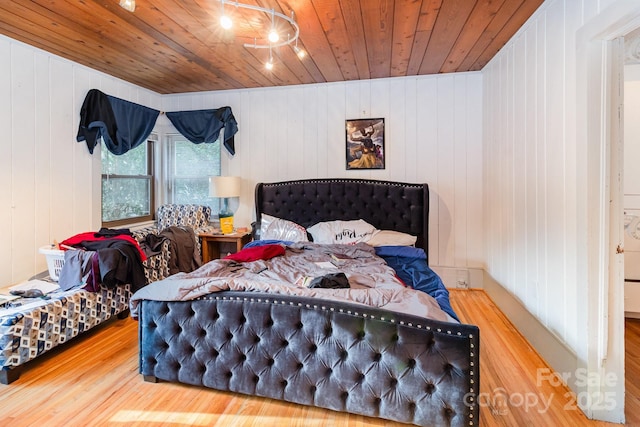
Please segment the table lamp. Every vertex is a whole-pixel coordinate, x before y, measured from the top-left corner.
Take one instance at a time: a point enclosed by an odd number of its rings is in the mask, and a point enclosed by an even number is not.
[[[228,176],[211,176],[209,179],[209,193],[210,197],[221,198],[223,199],[223,206],[219,214],[221,232],[224,234],[228,234],[233,233],[233,212],[229,207],[229,198],[234,197],[240,197],[241,181],[240,177]]]

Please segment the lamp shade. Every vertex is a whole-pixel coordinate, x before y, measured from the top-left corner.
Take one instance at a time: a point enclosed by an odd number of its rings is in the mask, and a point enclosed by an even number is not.
[[[241,188],[241,178],[233,176],[211,176],[209,179],[209,193],[210,197],[222,198],[239,197]]]

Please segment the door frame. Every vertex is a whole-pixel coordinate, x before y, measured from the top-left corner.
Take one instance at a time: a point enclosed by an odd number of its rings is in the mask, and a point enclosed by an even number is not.
[[[579,369],[585,369],[586,380],[577,385],[577,403],[589,418],[624,423],[624,280],[622,247],[623,241],[622,179],[623,127],[622,107],[623,97],[623,36],[640,25],[640,3],[636,0],[617,0],[577,31],[576,36],[576,135],[578,147],[577,164],[577,184],[582,191],[576,191],[580,215],[577,219],[578,230],[587,230],[578,234],[578,259],[587,260],[587,266],[578,266],[578,280],[587,284],[587,292],[579,296],[579,324],[586,325],[586,339],[580,342],[578,354],[586,358],[579,360]]]

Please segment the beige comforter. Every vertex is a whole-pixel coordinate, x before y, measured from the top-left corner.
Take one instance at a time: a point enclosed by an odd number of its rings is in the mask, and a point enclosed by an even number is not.
[[[190,300],[208,294],[225,290],[265,292],[346,301],[448,322],[457,322],[441,309],[435,299],[423,292],[407,288],[396,278],[395,271],[381,258],[376,256],[373,248],[363,243],[354,245],[324,245],[306,242],[287,246],[284,255],[265,260],[261,259],[242,263],[224,259],[211,261],[191,273],[179,273],[157,282],[152,283],[137,291],[131,298],[131,315],[137,317],[138,302],[143,299],[162,301]],[[305,278],[313,278],[343,271],[348,278],[350,287],[346,289],[333,289],[311,288],[304,286]]]

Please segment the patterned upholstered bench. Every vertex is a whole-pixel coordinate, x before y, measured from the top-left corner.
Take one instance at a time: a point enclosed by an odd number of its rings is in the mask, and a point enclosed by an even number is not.
[[[59,291],[49,294],[50,300],[38,299],[25,300],[23,305],[0,310],[0,383],[8,384],[18,378],[25,364],[59,345],[64,343],[115,316],[125,317],[128,313],[130,294],[130,287],[127,283],[110,290],[105,289],[95,293],[80,289],[65,291]]]

